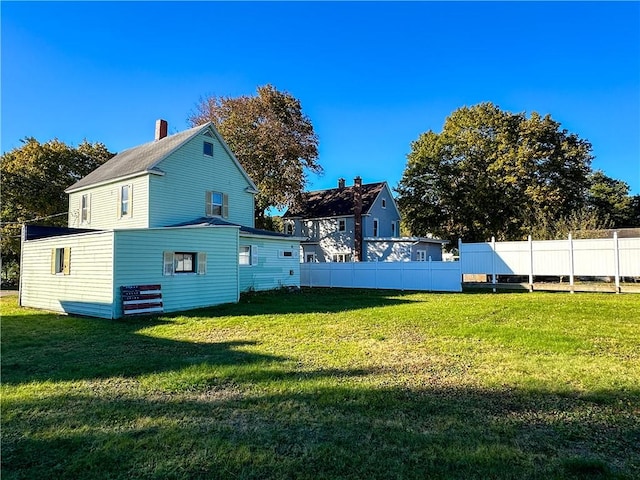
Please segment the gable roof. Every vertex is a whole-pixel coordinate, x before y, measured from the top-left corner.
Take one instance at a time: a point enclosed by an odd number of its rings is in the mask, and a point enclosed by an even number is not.
[[[285,218],[291,218],[295,217],[304,218],[323,218],[339,216],[348,216],[353,215],[354,203],[354,186],[349,187],[335,188],[304,193],[300,205],[290,208],[284,215]],[[364,184],[361,186],[362,198],[362,213],[367,215],[373,204],[379,193],[385,188],[386,182],[378,182],[376,183]]]
[[[176,150],[193,138],[208,129],[215,135],[248,182],[251,188],[257,192],[257,188],[237,160],[211,122],[156,140],[125,150],[121,152],[65,190],[68,193],[91,186],[141,174],[148,173],[162,174],[162,171],[158,168],[158,164]]]

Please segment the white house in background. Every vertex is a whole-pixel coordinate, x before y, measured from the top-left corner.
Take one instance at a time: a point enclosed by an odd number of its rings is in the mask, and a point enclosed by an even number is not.
[[[337,188],[309,192],[303,195],[302,202],[296,207],[288,210],[283,216],[286,233],[306,238],[301,242],[301,261],[306,262],[398,261],[442,261],[442,247],[448,241],[431,238],[400,236],[400,214],[387,182],[363,184],[360,177],[355,177],[353,186],[347,187],[343,178],[339,179]]]
[[[287,286],[299,287],[299,263],[300,239],[293,236],[254,229],[254,197],[257,189],[211,122],[167,137],[167,122],[158,120],[154,141],[123,151],[66,190],[69,196],[68,228],[28,227],[23,228],[20,291],[20,305],[56,311],[107,318],[119,318],[130,308],[130,297],[141,303],[134,306],[141,311],[177,311],[237,301],[241,291],[264,290]],[[127,305],[123,306],[124,291],[135,294],[127,296]]]

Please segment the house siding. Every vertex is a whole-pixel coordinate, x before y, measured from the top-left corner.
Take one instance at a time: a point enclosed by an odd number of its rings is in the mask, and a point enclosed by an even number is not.
[[[200,134],[193,138],[163,160],[158,166],[164,172],[163,176],[150,176],[150,195],[149,202],[150,208],[149,227],[156,227],[174,225],[205,216],[205,192],[210,190],[228,194],[229,208],[228,222],[254,227],[254,195],[245,190],[250,186],[245,177],[235,164],[218,139]],[[213,157],[202,154],[204,140],[213,143]]]
[[[64,236],[22,242],[22,257],[20,303],[24,306],[60,312],[107,318],[112,318],[113,291],[112,287],[113,273],[113,232],[98,232],[85,234]],[[70,248],[70,268],[69,275],[51,274],[51,262],[52,250],[58,248]]]
[[[240,292],[268,290],[283,287],[298,287],[300,283],[300,260],[299,256],[300,246],[297,241],[293,242],[287,239],[271,239],[241,235],[239,239],[239,245],[257,247],[257,264],[239,266]],[[292,257],[285,257],[281,256],[281,251],[292,251]]]
[[[148,198],[149,174],[132,178],[74,192],[69,194],[69,209],[68,226],[72,228],[92,228],[104,230],[110,229],[148,228],[149,213],[148,208]],[[130,200],[130,216],[120,217],[119,190],[124,185],[130,185],[131,189]],[[82,195],[90,194],[90,221],[82,224],[80,212]]]
[[[399,232],[393,232],[392,227],[392,222],[399,222],[400,218],[399,214],[395,206],[395,202],[386,184],[379,194],[365,217],[363,217],[363,229],[364,237],[374,237],[374,231],[373,220],[378,218],[378,233],[377,237],[399,237]],[[386,200],[386,208],[382,207],[382,200]]]
[[[237,302],[238,296],[238,229],[233,227],[204,227],[198,228],[163,229],[120,231],[116,232],[115,241],[115,262],[116,272],[114,284],[115,297],[115,310],[120,317],[122,310],[122,305],[119,292],[121,286],[152,284],[161,284],[165,312],[172,312],[226,303]],[[173,275],[163,275],[163,255],[165,251],[174,252],[205,252],[207,256],[207,272],[203,275],[192,273],[177,273]]]

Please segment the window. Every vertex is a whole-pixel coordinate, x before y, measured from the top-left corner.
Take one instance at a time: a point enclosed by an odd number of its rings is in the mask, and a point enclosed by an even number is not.
[[[383,198],[381,201],[381,205],[383,209],[386,209],[386,199]]]
[[[120,187],[119,198],[120,196],[119,209],[119,217],[125,217],[130,216],[131,210],[131,185],[124,185]]]
[[[344,219],[339,219],[338,222],[338,231],[341,232],[345,232],[346,230],[346,220]]]
[[[167,275],[196,273],[200,275],[206,274],[207,266],[207,254],[204,252],[163,252],[163,274]]]
[[[316,221],[307,221],[306,224],[307,236],[311,238],[317,238],[318,234],[318,222]]]
[[[70,275],[70,247],[65,248],[56,248],[52,249],[51,260],[51,274],[55,274]]]
[[[308,263],[314,263],[317,261],[315,253],[307,253],[305,257],[305,262]]]
[[[285,228],[285,233],[289,235],[293,235],[294,233],[294,227],[293,223],[286,223]]]
[[[420,250],[416,251],[416,261],[420,261],[423,262],[427,261],[426,251],[424,250]]]
[[[351,260],[351,254],[349,253],[336,253],[338,254],[333,254],[332,258],[333,262],[343,263],[352,261]]]
[[[249,246],[240,246],[239,253],[239,265],[251,265],[251,247]]]
[[[294,255],[293,251],[289,250],[280,250],[279,253],[279,257],[282,258],[293,258],[294,256]]]
[[[391,227],[392,237],[395,237],[396,235],[396,222],[394,221],[392,222],[391,223]]]
[[[195,273],[195,260],[196,254],[194,253],[175,252],[174,257],[175,273]]]
[[[258,247],[255,245],[241,245],[239,249],[239,265],[258,265]]]
[[[90,223],[90,194],[83,194],[81,198],[81,209],[80,207],[81,215],[81,223],[86,224]]]
[[[220,192],[211,191],[207,191],[205,197],[205,210],[206,216],[220,216],[224,218],[228,218],[228,195]]]
[[[213,144],[207,141],[204,141],[203,144],[203,154],[207,156],[213,156]]]
[[[378,227],[379,224],[378,219],[374,219],[373,222],[373,237],[378,237],[379,230]]]

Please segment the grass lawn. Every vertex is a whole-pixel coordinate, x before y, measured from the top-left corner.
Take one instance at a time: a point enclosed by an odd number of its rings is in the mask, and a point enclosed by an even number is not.
[[[640,478],[640,295],[543,293],[439,294],[315,289],[294,293],[253,294],[236,304],[163,316],[112,321],[59,315],[16,307],[16,297],[1,299],[2,369],[2,479],[127,479],[132,478],[229,479],[551,479]]]

